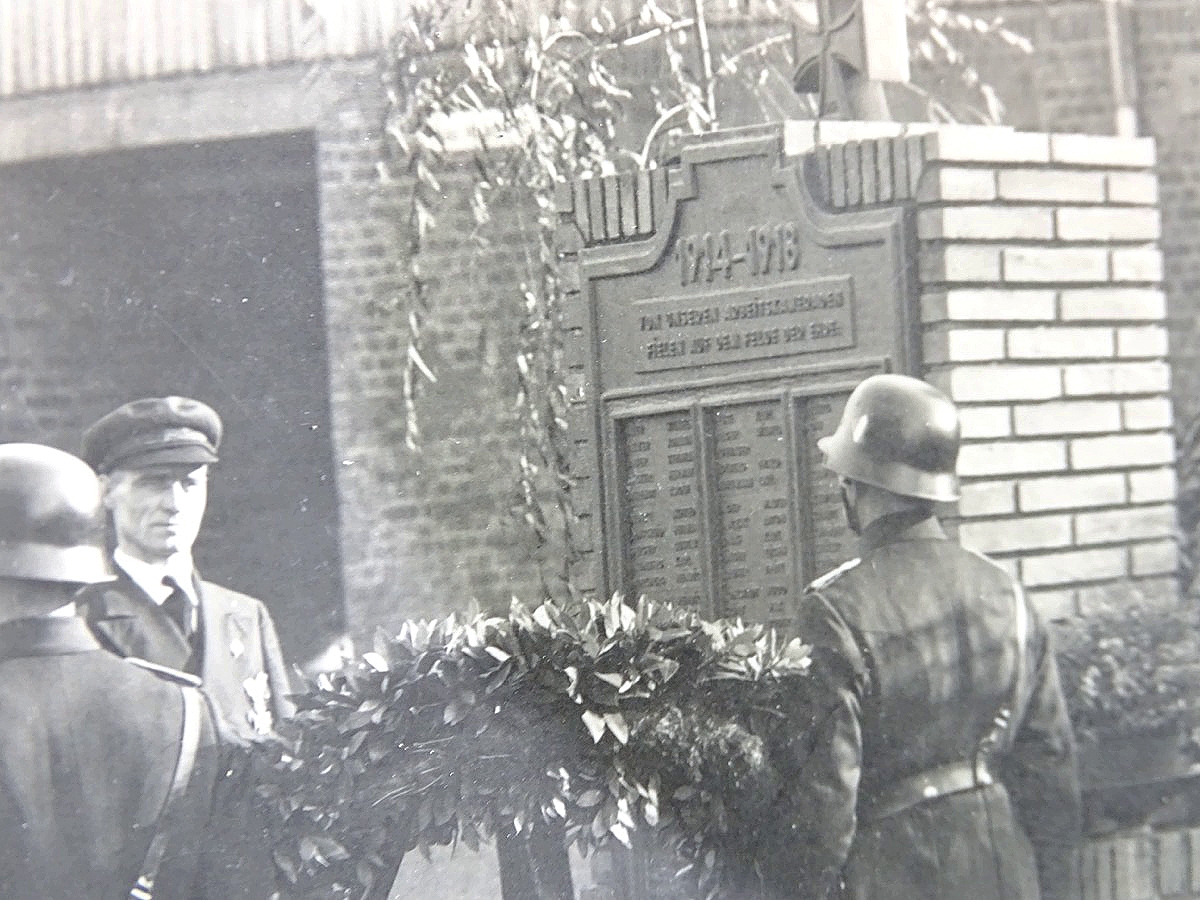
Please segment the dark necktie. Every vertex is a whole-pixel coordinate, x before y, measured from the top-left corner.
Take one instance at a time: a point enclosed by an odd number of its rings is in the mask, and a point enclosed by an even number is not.
[[[163,601],[162,608],[179,628],[184,637],[190,641],[193,634],[192,620],[193,614],[193,605],[191,600],[179,584],[172,577],[168,576],[163,579],[163,584],[172,589],[171,594]]]

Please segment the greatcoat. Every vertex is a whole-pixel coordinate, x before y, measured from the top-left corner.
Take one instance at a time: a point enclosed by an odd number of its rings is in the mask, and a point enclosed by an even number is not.
[[[80,618],[20,619],[0,625],[0,897],[11,900],[126,900],[139,874],[180,753],[183,716],[181,687],[104,651]],[[208,878],[203,847],[219,758],[213,719],[202,701],[200,740],[188,788],[155,883],[155,900],[194,900],[205,888],[216,889],[210,896],[227,896],[219,870]]]
[[[875,521],[862,535],[861,556],[811,585],[803,598],[799,635],[813,646],[812,699],[799,714],[812,726],[780,752],[787,783],[772,819],[784,824],[765,835],[768,893],[778,897],[840,896],[857,900],[1074,900],[1079,894],[1074,850],[1080,827],[1080,806],[1074,744],[1049,636],[1010,575],[993,562],[947,538],[936,517],[900,513]],[[995,721],[1007,709],[1008,725]],[[1024,655],[1018,679],[1017,653]]]

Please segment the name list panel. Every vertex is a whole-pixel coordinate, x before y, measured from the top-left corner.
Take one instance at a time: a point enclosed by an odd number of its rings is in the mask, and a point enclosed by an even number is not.
[[[653,598],[701,609],[705,600],[701,555],[703,544],[703,513],[700,506],[698,456],[691,410],[633,417],[619,423],[624,501],[625,591],[633,597],[643,594]]]
[[[787,620],[797,591],[792,556],[793,530],[789,496],[790,474],[783,429],[784,407],[778,399],[718,407],[710,411],[706,432],[711,438],[715,488],[714,500],[719,552],[716,562],[717,614],[728,617],[739,616],[750,621],[777,622]]]

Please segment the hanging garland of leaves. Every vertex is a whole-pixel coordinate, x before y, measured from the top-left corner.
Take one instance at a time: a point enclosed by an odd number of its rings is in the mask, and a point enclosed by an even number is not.
[[[420,439],[416,401],[418,383],[434,378],[423,358],[424,325],[428,311],[426,283],[419,266],[420,246],[434,225],[443,195],[436,174],[445,162],[442,135],[448,122],[466,119],[479,127],[471,208],[476,223],[475,246],[487,247],[493,207],[507,207],[522,215],[534,210],[526,274],[514,303],[513,320],[519,323],[516,407],[520,413],[521,451],[518,463],[520,514],[539,542],[559,548],[552,571],[541,572],[546,592],[562,591],[572,550],[564,387],[560,372],[559,299],[553,196],[558,182],[603,170],[612,158],[616,109],[611,101],[622,94],[590,35],[553,26],[544,17],[539,31],[531,33],[519,8],[505,1],[483,4],[461,42],[449,51],[438,43],[448,31],[446,7],[429,6],[415,13],[395,43],[388,90],[391,103],[386,130],[392,167],[408,176],[411,244],[407,249],[412,300],[408,305],[409,348],[403,385],[407,442],[415,448]]]
[[[361,663],[319,680],[299,701],[300,710],[281,743],[260,749],[259,793],[275,840],[275,863],[303,897],[356,898],[385,895],[402,852],[458,842],[473,850],[503,831],[526,835],[552,824],[584,852],[614,844],[629,845],[634,831],[649,828],[679,855],[699,896],[710,895],[754,854],[750,843],[781,786],[769,754],[776,741],[797,738],[795,710],[805,701],[810,656],[798,639],[784,644],[763,627],[703,620],[694,614],[643,600],[632,606],[618,598],[564,608],[549,600],[532,610],[515,603],[507,616],[408,623],[397,637],[380,637]]]

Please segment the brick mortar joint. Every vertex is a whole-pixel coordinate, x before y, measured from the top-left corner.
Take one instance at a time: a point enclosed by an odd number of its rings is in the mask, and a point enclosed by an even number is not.
[[[922,327],[928,333],[985,332],[1026,334],[1031,333],[1042,333],[1050,337],[1083,332],[1094,334],[1105,333],[1113,335],[1130,329],[1164,331],[1166,327],[1162,319],[1153,318],[1135,319],[1060,319],[1051,320],[973,319],[941,320],[924,322]]]
[[[1016,236],[992,238],[920,238],[919,242],[919,252],[933,252],[954,247],[989,249],[1058,249],[1116,251],[1141,250],[1162,253],[1163,249],[1157,239],[1148,239],[1143,237],[1113,238],[1066,239],[1056,236],[1048,238],[1032,238]],[[995,282],[1008,286],[1012,282]],[[1103,283],[1125,283],[1108,281]]]
[[[1125,175],[1130,174],[1147,175],[1158,178],[1158,167],[1145,165],[1127,166],[1106,165],[1101,163],[1083,163],[1051,161],[1016,161],[962,160],[927,157],[924,161],[922,177],[928,172],[939,172],[945,170],[958,170],[975,172],[1066,173],[1074,173],[1108,175]]]
[[[917,202],[916,207],[918,212],[936,210],[968,208],[973,209],[1073,209],[1115,210],[1123,212],[1133,209],[1159,210],[1159,204],[1155,202],[1142,203],[1124,202],[1118,203],[1102,199],[1094,200],[1061,199],[1053,197],[1031,199],[1004,197],[997,197],[992,199],[947,199],[937,198]]]

